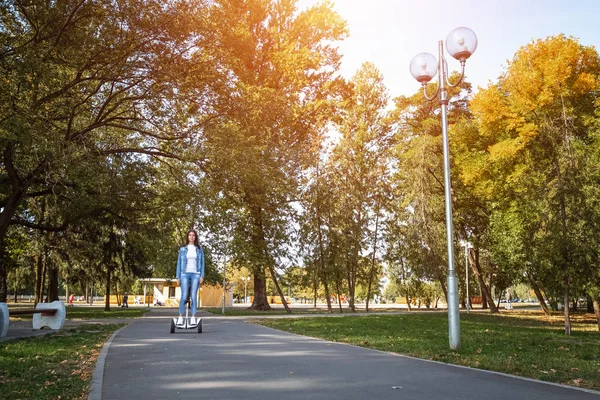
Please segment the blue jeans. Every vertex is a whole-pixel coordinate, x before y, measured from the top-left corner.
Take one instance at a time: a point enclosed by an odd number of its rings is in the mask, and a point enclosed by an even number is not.
[[[184,314],[184,303],[188,296],[188,289],[191,281],[191,294],[192,306],[191,311],[192,315],[195,315],[197,310],[197,293],[199,286],[200,274],[192,273],[182,273],[180,281],[181,285],[181,297],[179,307],[179,314],[182,315]]]

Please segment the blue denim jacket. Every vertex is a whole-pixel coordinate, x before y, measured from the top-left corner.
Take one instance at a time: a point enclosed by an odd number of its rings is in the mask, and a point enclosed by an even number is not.
[[[188,250],[187,245],[180,248],[178,257],[176,278],[181,280],[181,274],[185,272],[187,261],[187,254]],[[203,251],[201,247],[196,247],[197,254],[197,258],[196,271],[200,274],[200,278],[204,278],[204,270],[205,264]]]

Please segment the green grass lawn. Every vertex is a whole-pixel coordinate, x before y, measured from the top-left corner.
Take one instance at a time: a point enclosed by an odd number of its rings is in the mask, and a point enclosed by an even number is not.
[[[262,325],[299,334],[432,360],[495,371],[558,383],[600,390],[600,335],[593,315],[575,315],[573,319],[573,331],[571,337],[565,336],[560,314],[548,317],[537,311],[513,311],[495,315],[484,313],[461,314],[461,348],[457,351],[449,350],[447,314],[443,313],[380,315],[348,317],[322,317],[291,319],[271,319],[258,321]]]
[[[286,315],[288,314],[282,306],[278,305],[270,310],[265,311],[248,309],[239,307],[225,307],[225,316],[249,316],[272,315]],[[328,312],[327,308],[322,307],[312,308],[303,308],[291,306],[292,314],[340,314],[339,308],[335,307],[332,309],[332,313]],[[364,308],[357,308],[354,314],[349,307],[344,307],[342,315],[365,314],[366,312]],[[222,307],[208,307],[206,308],[201,308],[201,310],[209,312],[213,314],[222,315]],[[395,308],[380,308],[376,309],[371,309],[370,312],[397,312],[402,310]],[[422,309],[418,311],[440,312],[440,310],[428,309]]]
[[[67,307],[67,312],[66,319],[96,319],[119,318],[135,318],[140,317],[150,310],[149,308],[129,308],[111,307],[111,311],[104,311],[104,307],[78,307]]]
[[[112,333],[125,324],[107,324],[81,325],[77,328],[66,326],[63,330],[47,335],[0,342],[0,399],[47,399],[51,398],[76,399],[86,399],[91,379],[98,355],[103,345]],[[148,312],[148,308],[127,308],[111,307],[111,312],[104,311],[104,307],[67,307],[67,320],[99,320],[137,318]],[[11,320],[32,320],[32,315],[11,316]],[[30,309],[31,305],[11,304],[9,309]]]
[[[124,324],[108,324],[106,325],[82,325],[76,328],[65,329],[48,335],[0,342],[0,399],[86,399],[88,390],[94,370],[97,358],[103,345],[113,332],[120,328]]]
[[[225,307],[225,316],[250,316],[273,315],[287,315],[288,313],[282,308],[273,308],[267,311],[253,310],[242,308],[234,307],[236,308],[228,307],[230,308]],[[292,314],[323,314],[328,313],[326,309],[320,308],[292,308]],[[206,311],[210,313],[218,315],[222,315],[222,308],[218,307],[209,307],[200,309],[203,311]]]
[[[147,312],[149,311],[149,308],[136,308],[132,307],[128,308],[121,308],[117,306],[112,306],[110,311],[104,311],[104,307],[90,307],[86,306],[80,307],[75,306],[73,307],[66,307],[66,320],[74,320],[87,319],[85,320],[96,319],[123,318],[135,318],[143,316]],[[11,310],[16,309],[30,309],[34,307],[30,306],[25,308],[22,304],[14,305],[9,305],[9,315]],[[18,319],[23,320],[32,319],[32,315],[20,315],[18,316],[11,316],[11,319]]]

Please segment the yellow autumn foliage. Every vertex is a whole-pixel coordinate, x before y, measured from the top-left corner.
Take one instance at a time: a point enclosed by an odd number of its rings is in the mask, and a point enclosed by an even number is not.
[[[546,114],[555,114],[570,110],[570,100],[595,90],[600,86],[599,74],[600,68],[598,55],[593,47],[580,45],[575,38],[558,35],[549,38],[536,40],[522,47],[509,63],[506,71],[497,84],[493,84],[482,90],[476,95],[471,103],[471,108],[477,122],[481,136],[488,141],[489,160],[493,162],[512,158],[539,135]]]

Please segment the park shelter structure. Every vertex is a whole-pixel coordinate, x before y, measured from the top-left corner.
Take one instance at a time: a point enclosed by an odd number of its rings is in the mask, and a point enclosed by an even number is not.
[[[145,278],[139,280],[142,284],[144,288],[144,299],[151,299],[146,301],[150,301],[153,305],[157,300],[166,306],[179,306],[179,302],[181,294],[181,288],[177,283],[177,279],[155,278]],[[198,305],[204,307],[223,307],[223,285],[214,285],[202,284],[198,293],[199,293],[199,300]],[[225,306],[230,307],[233,303],[233,286],[228,284],[225,296]]]

